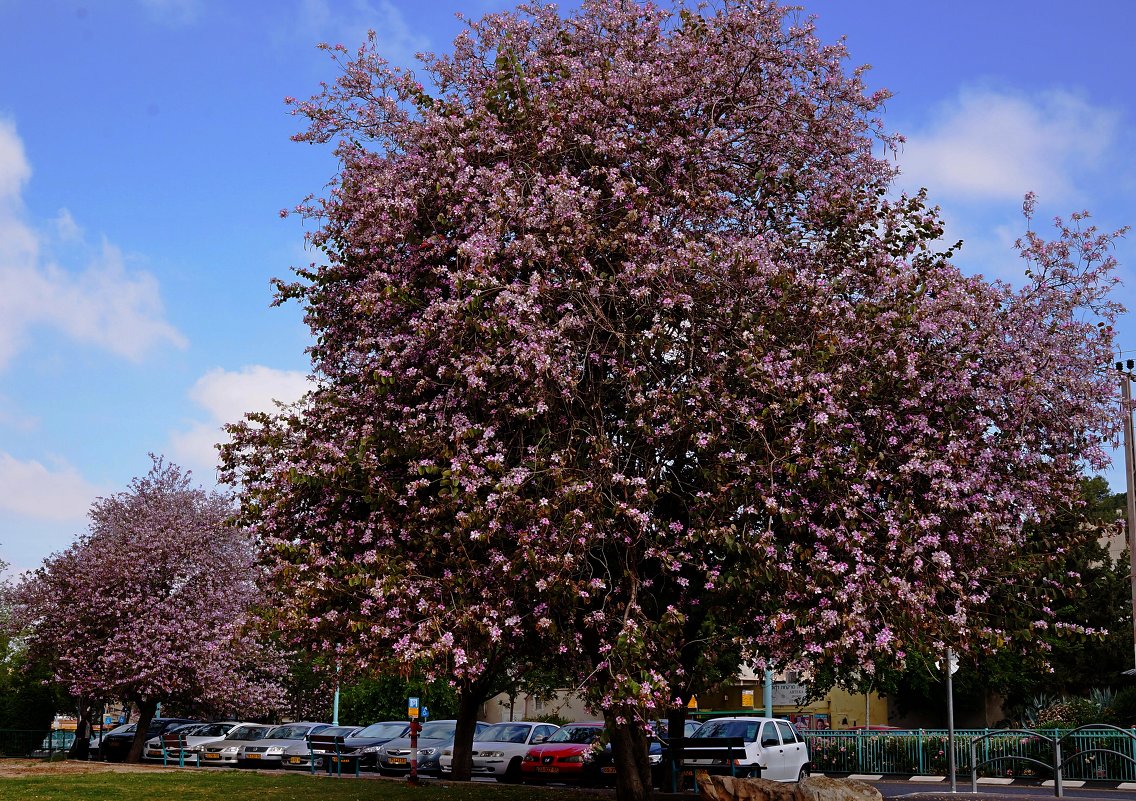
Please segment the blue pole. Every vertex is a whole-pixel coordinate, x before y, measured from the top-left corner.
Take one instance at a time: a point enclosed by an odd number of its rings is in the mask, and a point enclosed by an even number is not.
[[[764,677],[763,702],[766,717],[773,717],[773,712],[772,692],[773,684],[773,670],[766,668]]]
[[[337,681],[335,687],[333,699],[333,705],[332,726],[338,726],[339,700],[340,695],[338,677],[340,667],[337,663]]]

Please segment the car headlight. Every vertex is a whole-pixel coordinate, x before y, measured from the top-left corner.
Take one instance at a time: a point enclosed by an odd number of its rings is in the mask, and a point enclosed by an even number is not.
[[[649,754],[649,764],[660,764],[662,761],[662,754],[660,753],[658,754]]]
[[[447,748],[442,751],[442,755],[445,756],[452,756],[452,749]]]
[[[523,757],[523,762],[536,763],[540,761],[540,759],[538,756],[530,754],[526,754],[524,758]]]
[[[239,748],[238,746],[228,746],[223,749],[221,753],[232,754],[238,752]]]
[[[418,755],[423,756],[432,756],[439,750],[436,748],[430,747],[428,748],[418,749]]]
[[[285,748],[281,746],[272,746],[267,748],[266,753],[269,754],[283,754]]]
[[[585,761],[585,756],[581,754],[561,758],[560,761],[564,763],[581,763]]]
[[[504,756],[504,751],[482,751],[479,755],[480,757],[493,758],[500,758]]]
[[[358,749],[358,753],[376,753],[381,750],[381,746],[377,745],[370,745]]]

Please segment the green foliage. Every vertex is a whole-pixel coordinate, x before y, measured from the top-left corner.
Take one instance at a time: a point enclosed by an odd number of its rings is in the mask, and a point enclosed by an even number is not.
[[[1125,727],[1131,727],[1136,726],[1136,687],[1125,687],[1117,692],[1111,704],[1111,714],[1114,724]]]
[[[417,678],[406,679],[396,676],[379,676],[362,679],[351,685],[341,688],[339,721],[344,725],[364,725],[385,720],[407,720],[407,698],[419,697],[421,706],[428,708],[430,719],[442,719],[455,718],[458,710],[458,700],[456,691],[445,681],[426,682]]]

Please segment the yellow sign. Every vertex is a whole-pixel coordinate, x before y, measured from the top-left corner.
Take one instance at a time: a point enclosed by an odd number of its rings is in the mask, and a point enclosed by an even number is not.
[[[747,708],[752,708],[754,705],[754,690],[742,690],[742,697],[741,706]]]
[[[698,709],[698,703],[696,697],[692,697],[688,703],[687,707],[691,709]]]
[[[418,706],[408,707],[408,716],[413,719],[417,719],[419,716],[419,710]]]

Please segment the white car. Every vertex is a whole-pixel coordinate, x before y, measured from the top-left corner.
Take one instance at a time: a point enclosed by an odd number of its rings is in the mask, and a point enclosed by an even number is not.
[[[203,746],[221,740],[236,727],[242,725],[249,725],[234,721],[225,721],[216,723],[189,724],[169,731],[165,734],[180,734],[184,736],[185,746],[183,751],[185,763],[196,765]],[[143,759],[153,761],[163,761],[164,751],[161,735],[146,741],[143,753]],[[180,757],[174,748],[165,757],[166,761],[172,760],[176,765]]]
[[[808,776],[810,771],[810,760],[804,739],[788,720],[759,717],[710,718],[684,743],[684,762],[687,767],[725,763],[721,758],[698,759],[698,740],[709,738],[740,738],[744,743],[744,753],[735,757],[735,764],[743,776],[747,768],[760,768],[760,778],[784,782],[793,782]],[[714,750],[720,753],[722,747],[718,746]]]
[[[224,738],[213,743],[202,746],[202,765],[235,766],[237,761],[237,754],[242,745],[262,739],[273,727],[262,724],[242,724],[230,731]]]
[[[504,782],[520,781],[521,763],[529,747],[545,742],[560,727],[546,723],[521,721],[517,722],[504,722],[492,725],[482,731],[472,745],[472,776],[490,776]],[[439,760],[440,771],[443,776],[451,773],[453,746],[447,746],[443,750]]]
[[[315,734],[332,727],[329,723],[306,722],[295,722],[277,726],[265,734],[262,738],[250,743],[241,745],[236,754],[236,764],[238,768],[281,768],[285,749],[304,741],[309,734]]]

